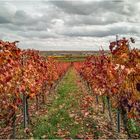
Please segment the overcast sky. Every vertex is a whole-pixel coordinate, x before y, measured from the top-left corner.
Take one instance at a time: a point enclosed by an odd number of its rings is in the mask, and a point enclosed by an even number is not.
[[[0,0],[0,39],[4,40],[11,41],[19,40],[20,42],[18,46],[22,48],[32,48],[42,50],[99,50],[100,46],[103,46],[104,49],[108,49],[109,41],[115,40],[115,35],[118,34],[120,38],[124,36],[127,37],[134,37],[136,41],[135,45],[132,46],[140,49],[140,0],[76,0],[55,0],[57,1],[51,0]]]

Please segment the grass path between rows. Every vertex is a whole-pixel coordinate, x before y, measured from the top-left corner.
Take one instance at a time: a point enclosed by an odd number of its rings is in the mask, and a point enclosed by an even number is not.
[[[63,138],[70,139],[68,138],[77,139],[94,139],[101,138],[99,139],[110,138],[116,138],[115,133],[115,128],[113,131],[112,126],[109,125],[109,121],[107,115],[102,113],[101,114],[102,110],[101,105],[96,105],[95,97],[90,93],[80,77],[74,68],[70,68],[62,80],[57,86],[55,94],[49,97],[49,103],[47,106],[47,111],[46,115],[38,116],[33,133],[33,137],[37,139],[43,138],[44,139],[56,139]],[[124,139],[124,136],[120,137]]]
[[[86,111],[85,113],[84,110],[81,109],[81,102],[83,98],[84,94],[82,94],[76,82],[80,80],[75,71],[73,68],[71,68],[60,83],[56,91],[57,93],[54,98],[51,105],[48,108],[48,114],[44,116],[39,118],[34,131],[34,137],[37,138],[49,138],[47,139],[56,138],[80,138],[87,135],[88,137],[91,136],[92,138],[92,132],[87,128],[88,124],[86,121],[89,121],[90,125],[92,125],[91,124],[90,120],[84,120],[84,115],[86,115]]]

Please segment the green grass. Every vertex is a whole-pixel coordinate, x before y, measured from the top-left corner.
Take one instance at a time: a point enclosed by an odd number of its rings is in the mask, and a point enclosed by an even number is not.
[[[138,125],[134,119],[129,119],[128,122],[129,132],[131,132],[131,134],[140,134],[140,126],[138,126]]]
[[[34,130],[34,138],[42,138],[42,136],[45,136],[50,139],[53,138],[61,138],[61,136],[58,136],[57,132],[61,129],[61,131],[68,131],[68,133],[63,137],[68,137],[75,138],[76,134],[77,135],[81,128],[81,126],[80,124],[76,124],[74,118],[70,117],[69,112],[71,112],[73,110],[77,110],[78,106],[78,103],[76,98],[74,97],[78,91],[78,89],[76,83],[76,75],[71,69],[64,78],[63,82],[58,86],[56,98],[52,104],[48,109],[48,113],[49,112],[46,116],[40,117],[39,117],[37,125],[36,123],[36,127]]]
[[[56,57],[54,58],[58,61],[65,62],[74,62],[85,61],[86,60],[86,56],[81,56],[83,55],[79,56],[68,56],[70,57],[64,56],[60,57]]]
[[[83,90],[77,85],[77,81],[79,81],[78,77],[73,69],[71,68],[65,76],[64,78],[58,86],[54,99],[50,106],[48,106],[48,112],[49,113],[44,116],[38,117],[38,122],[34,125],[35,127],[33,133],[33,137],[36,139],[44,138],[51,139],[68,138],[77,139],[79,135],[80,136],[85,136],[88,134],[92,134],[97,138],[103,134],[98,129],[98,128],[96,123],[92,117],[93,116],[84,117],[81,111],[81,102],[85,96],[85,94],[83,94]],[[88,107],[88,109],[91,113],[93,112],[93,108]]]

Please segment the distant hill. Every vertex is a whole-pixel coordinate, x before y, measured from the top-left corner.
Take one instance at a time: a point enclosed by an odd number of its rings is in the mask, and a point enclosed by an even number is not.
[[[40,51],[41,56],[42,55],[46,55],[46,56],[50,55],[54,56],[58,56],[71,55],[73,56],[78,55],[85,55],[85,56],[89,55],[93,55],[99,53],[99,51]],[[110,51],[105,51],[106,54],[110,53],[108,52]]]

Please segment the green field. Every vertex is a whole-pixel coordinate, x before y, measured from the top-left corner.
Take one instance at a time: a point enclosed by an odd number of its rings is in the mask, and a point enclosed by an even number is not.
[[[86,56],[82,56],[82,54],[80,57],[80,55],[78,56],[54,56],[55,60],[65,62],[78,62],[76,61],[80,62],[78,61],[84,61],[87,57]]]

